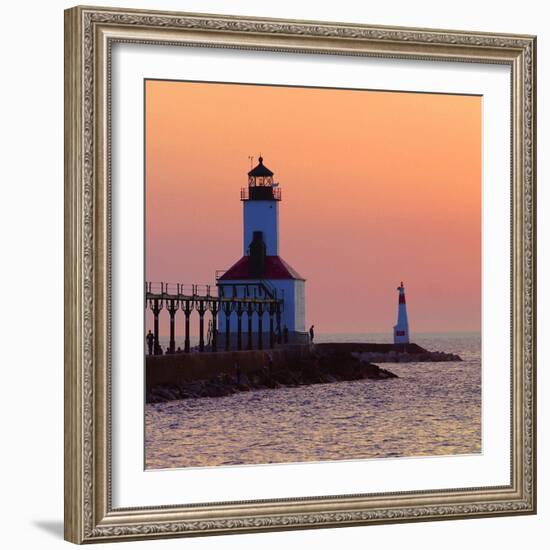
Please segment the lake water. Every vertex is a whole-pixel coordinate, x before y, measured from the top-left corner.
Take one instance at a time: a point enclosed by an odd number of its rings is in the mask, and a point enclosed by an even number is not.
[[[417,334],[412,341],[430,350],[457,353],[463,358],[463,362],[383,364],[382,366],[398,375],[398,379],[357,381],[238,393],[227,397],[191,399],[146,405],[146,467],[150,469],[295,462],[386,457],[406,457],[480,453],[481,449],[481,370],[479,334],[454,333],[450,334]],[[387,335],[317,335],[316,341],[349,342],[377,342],[390,341]]]

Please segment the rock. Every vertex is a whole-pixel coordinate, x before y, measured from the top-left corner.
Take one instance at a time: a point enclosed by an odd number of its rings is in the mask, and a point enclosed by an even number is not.
[[[395,374],[385,369],[378,367],[378,377],[381,379],[397,378],[399,377]]]
[[[280,369],[272,373],[272,377],[277,383],[285,385],[293,385],[297,383],[297,379],[296,374],[288,369]]]
[[[204,383],[201,381],[197,381],[199,382],[195,382],[187,384],[185,388],[185,391],[189,393],[198,395],[202,392]]]
[[[334,376],[330,374],[323,374],[322,377],[323,383],[333,383],[338,381],[338,379]]]
[[[294,358],[292,364],[287,365],[279,363],[276,369],[269,369],[263,366],[254,371],[241,372],[239,376],[221,373],[206,380],[197,380],[177,385],[157,386],[148,390],[146,397],[147,403],[160,403],[180,399],[198,398],[207,397],[213,398],[227,396],[239,392],[246,392],[261,389],[275,389],[284,386],[291,387],[306,385],[366,379],[380,379],[396,377],[393,373],[386,371],[367,361],[364,353],[354,353],[350,350],[340,351],[326,350],[309,355],[305,354]]]

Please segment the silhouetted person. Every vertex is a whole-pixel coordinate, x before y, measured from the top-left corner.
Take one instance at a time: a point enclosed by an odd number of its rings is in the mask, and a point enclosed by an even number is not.
[[[283,331],[283,341],[285,344],[288,343],[288,339],[289,333],[287,326],[285,324]]]
[[[310,340],[311,344],[314,340],[314,325],[312,325],[309,330]]]
[[[148,353],[149,355],[153,355],[154,337],[150,329],[146,335],[146,339],[148,348]]]
[[[181,347],[178,346],[176,352],[176,353],[180,353],[182,352]]]
[[[208,324],[207,337],[207,345],[208,347],[211,346],[213,334],[213,324],[211,319]]]

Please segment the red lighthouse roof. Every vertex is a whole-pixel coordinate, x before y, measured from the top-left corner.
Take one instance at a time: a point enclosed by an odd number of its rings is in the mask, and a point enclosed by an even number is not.
[[[282,280],[286,279],[295,280],[306,280],[287,263],[278,256],[265,256],[264,272],[261,279],[277,279]],[[218,280],[223,281],[251,279],[258,279],[250,275],[250,256],[244,256],[227,270]]]

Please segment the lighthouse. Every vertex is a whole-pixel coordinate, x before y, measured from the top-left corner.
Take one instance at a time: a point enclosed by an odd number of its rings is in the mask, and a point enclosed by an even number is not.
[[[397,289],[399,293],[398,304],[398,309],[397,324],[393,327],[394,335],[394,344],[409,344],[409,332],[406,306],[405,289],[402,281],[400,285]]]
[[[280,328],[285,334],[285,342],[292,343],[307,342],[307,334],[305,330],[305,280],[300,274],[281,258],[279,250],[279,208],[281,201],[281,188],[274,180],[274,173],[264,164],[264,160],[260,155],[257,165],[248,172],[248,185],[241,189],[241,200],[243,207],[243,256],[217,279],[218,295],[223,296],[256,297],[269,297],[283,300]],[[267,331],[269,315],[266,311],[246,313],[248,327],[257,343],[267,342]],[[230,347],[241,347],[241,321],[235,311],[219,311],[219,327],[229,321],[231,343]]]

